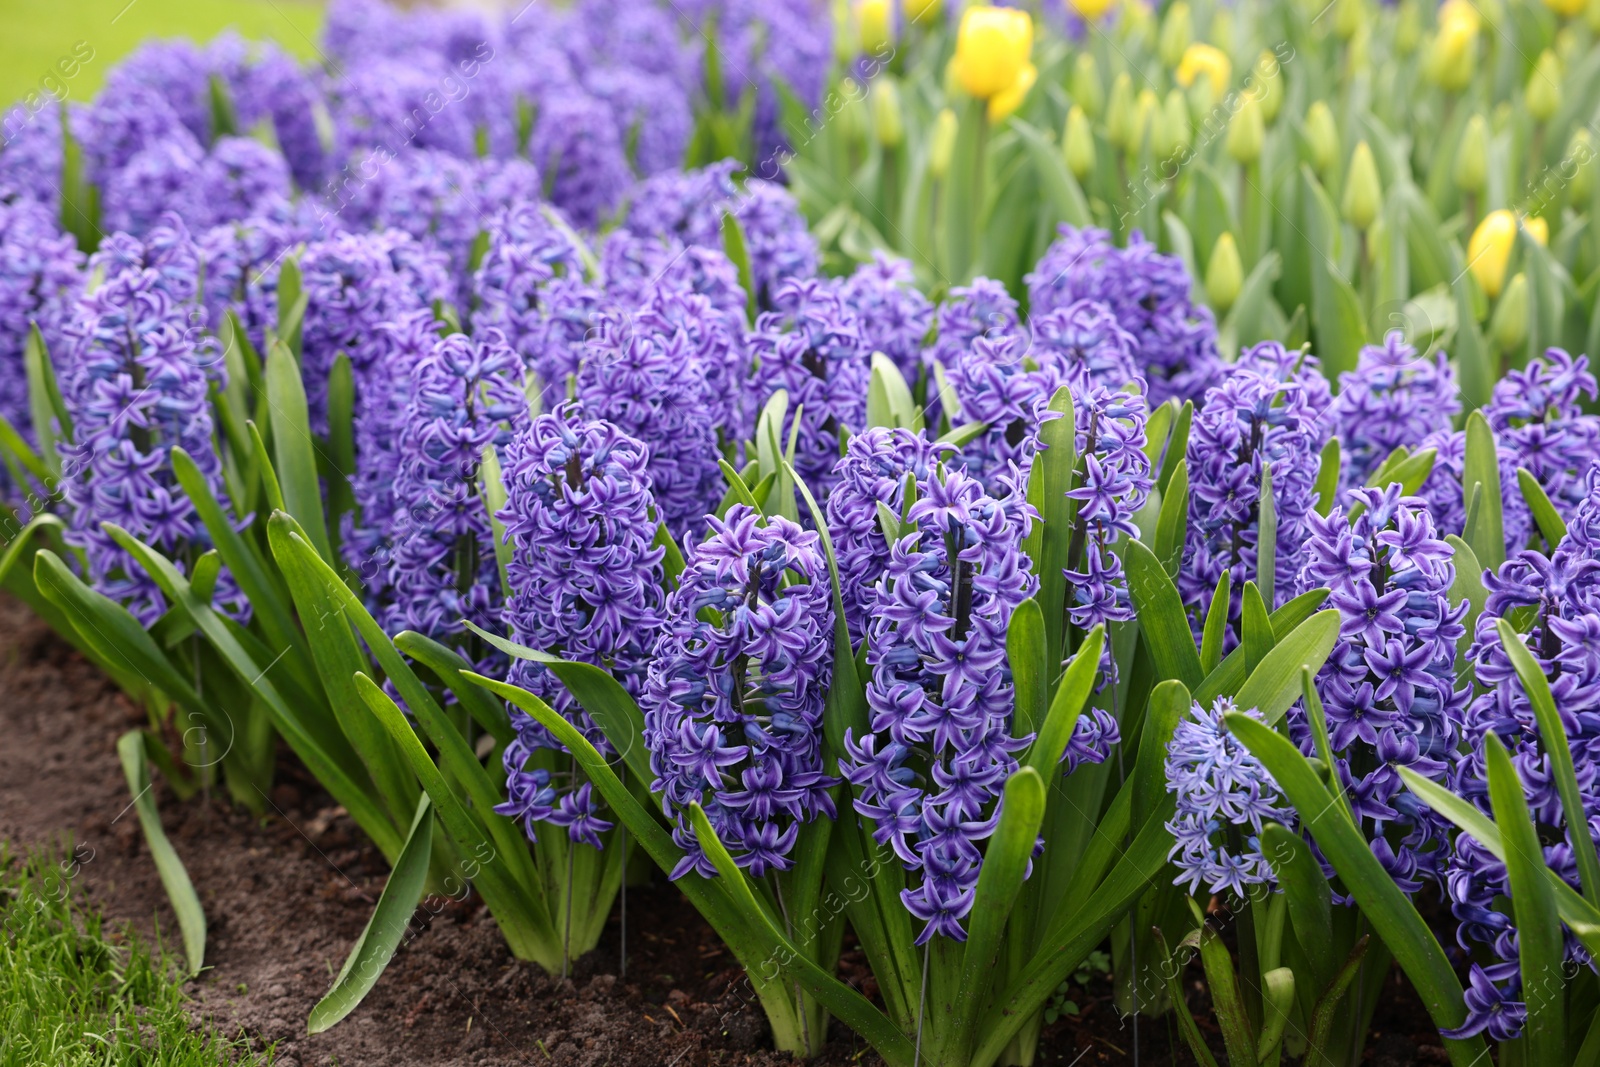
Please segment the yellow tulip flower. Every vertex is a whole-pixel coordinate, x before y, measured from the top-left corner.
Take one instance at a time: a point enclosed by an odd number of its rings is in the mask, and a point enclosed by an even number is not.
[[[1586,0],[1544,0],[1546,6],[1560,16],[1570,18],[1584,11],[1586,4]]]
[[[973,7],[964,12],[959,28],[953,66],[959,84],[969,95],[987,100],[1011,88],[1026,68],[1031,68],[1030,58],[1033,40],[1033,25],[1029,13],[1017,9],[986,7]]]
[[[889,0],[857,0],[856,17],[862,53],[876,55],[887,50],[893,39],[893,17]]]
[[[1517,231],[1517,220],[1511,211],[1501,209],[1489,213],[1480,223],[1472,235],[1467,249],[1469,268],[1483,290],[1491,299],[1500,296]]]
[[[1548,246],[1549,228],[1547,220],[1538,216],[1527,216],[1522,219],[1522,227],[1535,242],[1543,247]]]
[[[1199,76],[1205,76],[1210,85],[1213,101],[1220,100],[1228,88],[1231,77],[1231,62],[1221,50],[1209,44],[1199,42],[1190,45],[1184,52],[1176,71],[1176,81],[1186,89],[1193,85]]]
[[[1087,22],[1097,22],[1116,6],[1117,0],[1069,0],[1070,5],[1077,14]]]
[[[1017,110],[1037,80],[1038,71],[1034,64],[1030,62],[1020,71],[1010,87],[989,98],[986,115],[991,123],[999,123]]]
[[[942,0],[904,0],[902,7],[903,14],[909,21],[917,23],[932,22],[937,19],[942,10]]]

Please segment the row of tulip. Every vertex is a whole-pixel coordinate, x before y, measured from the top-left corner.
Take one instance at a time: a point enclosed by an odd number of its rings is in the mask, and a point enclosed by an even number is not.
[[[1593,301],[1571,284],[1592,244],[1580,206],[1504,226],[1506,162],[1443,223],[1372,104],[1369,57],[1401,37],[1402,17],[1341,3],[1333,31],[1285,7],[1287,92],[1230,92],[1233,48],[1191,43],[1197,21],[1235,34],[1232,9],[1078,10],[1085,44],[1042,33],[1022,10],[852,7],[832,34],[839,76],[798,92],[774,51],[782,17],[732,5],[695,13],[700,28],[761,26],[741,54],[761,82],[737,93],[650,0],[576,11],[549,39],[459,16],[335,7],[329,46],[376,69],[452,72],[483,87],[394,142],[355,71],[300,72],[315,153],[290,153],[301,114],[269,107],[291,79],[269,52],[154,48],[125,66],[96,104],[0,149],[7,343],[25,390],[0,421],[12,514],[0,576],[150,709],[151,724],[119,745],[146,834],[198,969],[206,921],[146,789],[152,764],[180,796],[214,782],[259,809],[281,737],[394,866],[371,921],[309,1023],[320,1031],[354,1011],[400,945],[422,895],[473,886],[517,955],[555,973],[594,946],[638,852],[670,876],[740,959],[780,1048],[812,1055],[843,1022],[894,1065],[1031,1063],[1056,990],[1092,952],[1108,947],[1120,1007],[1138,1017],[1171,1013],[1201,1063],[1215,1062],[1183,999],[1182,966],[1198,954],[1231,1064],[1356,1063],[1386,974],[1397,964],[1418,990],[1455,1063],[1479,1061],[1488,1038],[1529,1063],[1600,1055],[1590,956],[1600,945],[1600,872],[1590,828],[1600,804],[1600,424],[1587,360],[1558,348]],[[673,154],[744,152],[751,168],[652,166],[635,106],[586,75],[665,27],[694,60],[659,76],[697,103]],[[1230,111],[1222,152],[1242,165],[1236,203],[1204,145],[1129,214],[1167,111]],[[1516,266],[1559,327],[1488,355],[1479,306],[1512,299]],[[1352,128],[1306,106],[1303,136],[1277,124],[1317,82],[1317,34],[1347,42],[1328,79]],[[1446,331],[1409,319],[1374,343],[1381,293],[1459,311]],[[1455,8],[1413,71],[1464,97],[1484,89],[1439,76],[1467,23]],[[1142,101],[1122,76],[1093,104],[1112,56],[1188,89]],[[845,927],[859,939],[880,991],[871,1001],[835,974]],[[538,85],[533,47],[557,47],[578,80]],[[1367,131],[1345,165],[1298,157],[1355,129]],[[1411,295],[1427,263],[1460,275]],[[1202,224],[1220,228],[1203,269],[1193,259]],[[1434,895],[1451,917],[1430,927],[1414,902]],[[1554,15],[1503,20],[1531,41]],[[780,157],[790,190],[760,177]]]

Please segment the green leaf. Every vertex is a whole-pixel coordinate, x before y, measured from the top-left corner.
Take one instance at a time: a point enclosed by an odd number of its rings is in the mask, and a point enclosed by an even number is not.
[[[1566,535],[1566,524],[1554,507],[1544,490],[1535,477],[1525,468],[1518,468],[1517,475],[1520,490],[1549,548],[1553,551]]]
[[[1066,580],[1063,571],[1068,567],[1074,502],[1065,495],[1071,488],[1077,460],[1075,452],[1075,421],[1069,388],[1062,386],[1053,396],[1048,409],[1061,417],[1043,422],[1039,429],[1040,451],[1031,469],[1027,489],[1027,501],[1040,514],[1024,543],[1024,552],[1034,564],[1034,570],[1040,577],[1040,589],[1036,595],[1045,620],[1047,653],[1059,659],[1065,651]]]
[[[1496,619],[1497,634],[1515,670],[1534,713],[1539,728],[1540,740],[1550,764],[1550,772],[1562,801],[1564,815],[1569,826],[1587,826],[1588,814],[1583,795],[1578,785],[1573,757],[1563,721],[1558,712],[1549,683],[1538,662],[1528,650],[1522,638],[1506,619]],[[1600,908],[1600,863],[1591,834],[1572,834],[1572,848],[1585,898]]]
[[[286,511],[282,490],[261,432],[254,421],[247,423],[253,447],[253,458],[261,479],[262,485],[269,507],[273,511]]]
[[[1448,957],[1408,898],[1392,881],[1357,828],[1350,823],[1308,762],[1290,740],[1250,716],[1236,712],[1225,717],[1229,730],[1261,761],[1300,814],[1303,828],[1314,836],[1323,855],[1338,872],[1345,887],[1408,976],[1437,1028],[1459,1029],[1466,1016],[1462,990]],[[1486,1054],[1482,1038],[1444,1041],[1452,1062],[1461,1067],[1483,1062]]]
[[[1259,1037],[1256,1053],[1259,1062],[1266,1063],[1276,1058],[1280,1046],[1294,1006],[1296,980],[1294,972],[1289,967],[1279,967],[1262,974],[1262,985],[1263,1007],[1265,1016]]]
[[[1275,592],[1275,572],[1277,552],[1277,512],[1274,497],[1270,463],[1263,464],[1259,507],[1257,565],[1257,583],[1259,596],[1268,606],[1274,602]]]
[[[1023,765],[1031,767],[1043,778],[1055,775],[1076,725],[1077,720],[1099,674],[1099,664],[1105,637],[1105,629],[1102,623],[1090,631],[1063,674],[1033,744],[1021,761]]]
[[[1231,571],[1225,568],[1219,579],[1204,621],[1200,656],[1202,676],[1209,675],[1215,670],[1221,659],[1231,603]]]
[[[1166,792],[1165,760],[1169,744],[1178,724],[1189,712],[1193,704],[1191,693],[1180,683],[1171,679],[1158,683],[1151,692],[1140,734],[1134,773],[1130,817],[1130,826],[1142,827],[1158,807]]]
[[[507,538],[505,526],[499,515],[507,504],[507,495],[498,453],[492,444],[484,448],[480,458],[479,475],[482,497],[490,526],[499,577],[504,598],[509,600],[513,592],[508,571],[513,556],[514,548]]]
[[[1363,935],[1356,942],[1345,961],[1331,982],[1325,986],[1314,1008],[1308,1048],[1321,1051],[1329,1046],[1332,1037],[1336,1008],[1359,972],[1366,952],[1371,942],[1371,935]]]
[[[1458,536],[1450,534],[1443,539],[1452,547],[1455,577],[1448,595],[1449,604],[1456,605],[1466,600],[1468,604],[1467,615],[1461,620],[1466,632],[1459,638],[1456,671],[1458,680],[1470,680],[1473,676],[1473,664],[1466,652],[1475,638],[1477,620],[1485,608],[1488,594],[1482,580],[1484,569],[1470,546]]]
[[[62,398],[47,347],[37,324],[31,323],[24,344],[24,369],[28,387],[29,407],[35,437],[39,444],[39,453],[53,471],[59,472],[60,466],[56,432],[59,427],[62,440],[71,440],[73,436],[73,422]]]
[[[968,422],[953,427],[938,438],[935,443],[949,445],[957,449],[961,449],[984,434],[988,429],[988,424],[981,422]]]
[[[1192,424],[1194,406],[1192,401],[1185,401],[1176,418],[1161,465],[1156,487],[1165,497],[1178,465],[1186,460],[1186,450]]]
[[[759,309],[757,292],[753,277],[747,243],[739,220],[733,213],[724,211],[721,222],[721,233],[724,252],[736,269],[739,283],[746,295],[746,312],[748,322],[753,326],[756,321]]]
[[[1319,469],[1314,488],[1317,498],[1315,509],[1319,515],[1326,517],[1336,502],[1342,464],[1340,443],[1338,437],[1331,437],[1322,450]]]
[[[308,305],[308,295],[303,289],[302,278],[297,255],[292,254],[285,257],[279,268],[276,292],[277,306],[276,337],[293,356],[297,365],[302,353],[302,334],[304,318]]]
[[[473,665],[453,649],[417,632],[403,631],[394,637],[395,648],[427,667],[456,698],[476,723],[500,745],[509,744],[516,736],[503,706],[488,697],[480,687],[467,683],[463,676]]]
[[[1244,650],[1247,676],[1251,675],[1275,645],[1275,639],[1265,603],[1254,582],[1246,581],[1241,600],[1241,646]]]
[[[121,735],[117,745],[118,753],[133,801],[130,805],[135,811],[154,864],[178,920],[184,944],[189,975],[199,974],[204,964],[207,929],[204,912],[189,876],[163,829],[153,794],[146,756],[143,731],[133,730]]]
[[[1007,631],[1007,657],[1013,680],[1016,716],[1015,732],[1020,735],[1034,733],[1045,720],[1050,679],[1054,672],[1047,650],[1044,621],[1037,599],[1029,599],[1018,606],[1013,613]]]
[[[298,521],[319,554],[331,564],[336,562],[328,536],[321,488],[318,481],[315,448],[310,429],[307,403],[298,362],[282,342],[277,342],[269,353],[265,370],[267,396],[272,412],[272,431],[276,474],[281,481],[284,509]]]
[[[1155,552],[1167,575],[1177,575],[1187,534],[1187,520],[1189,500],[1189,481],[1186,460],[1179,460],[1175,467],[1168,489],[1162,491],[1155,541]]]
[[[1240,708],[1257,708],[1269,724],[1276,723],[1301,694],[1301,667],[1308,667],[1315,673],[1323,665],[1338,639],[1340,627],[1340,613],[1330,608],[1313,616],[1276,644],[1249,676],[1238,692],[1236,700]]]
[[[354,433],[355,388],[352,365],[347,355],[341,351],[335,359],[328,378],[327,396],[328,446],[327,452],[318,449],[319,466],[325,482],[329,509],[327,523],[331,538],[337,541],[340,534],[343,515],[354,512],[356,505],[351,481],[356,472]]]
[[[1219,696],[1233,696],[1248,678],[1243,647],[1237,647],[1224,657],[1216,669],[1208,673],[1201,685],[1194,693],[1195,700],[1208,706]],[[1281,641],[1313,615],[1330,593],[1325,588],[1301,594],[1270,615],[1275,641]]]
[[[433,820],[430,800],[425,793],[419,797],[416,813],[404,844],[372,914],[325,996],[313,1007],[308,1019],[309,1034],[323,1033],[353,1012],[376,984],[407,933],[414,910],[422,898],[426,884],[432,847]]]
[[[1502,493],[1496,444],[1493,432],[1480,412],[1474,411],[1466,417],[1465,454],[1462,483],[1464,501],[1476,504],[1474,520],[1463,535],[1479,561],[1491,570],[1497,570],[1506,558],[1502,513]]]
[[[915,432],[923,428],[922,415],[899,369],[889,357],[880,352],[873,352],[871,359],[871,369],[869,385],[867,422],[869,427],[903,428]]]
[[[1543,848],[1526,799],[1523,784],[1498,736],[1491,731],[1484,739],[1490,800],[1506,853],[1505,861],[1517,935],[1523,995],[1528,1014],[1521,1037],[1528,1063],[1559,1064],[1564,1060],[1566,1034],[1564,1008],[1567,983],[1563,975],[1564,946],[1561,922],[1553,892],[1547,879]]]
[[[1228,949],[1211,923],[1202,923],[1199,929],[1199,950],[1213,1007],[1231,1067],[1242,1064],[1254,1064],[1257,1044],[1250,1017]]]
[[[1331,886],[1309,844],[1298,835],[1275,823],[1267,823],[1260,836],[1261,852],[1271,865],[1279,886],[1284,892],[1291,924],[1310,965],[1312,982],[1319,989],[1325,987],[1334,977],[1338,963],[1333,951],[1334,939],[1332,923]]]
[[[1019,118],[1013,116],[1009,128],[1018,134],[1037,175],[1040,189],[1056,220],[1080,228],[1094,225],[1094,219],[1082,190],[1066,165],[1060,147],[1049,140],[1040,130]]]
[[[1159,926],[1151,931],[1166,961],[1160,969],[1165,978],[1169,998],[1182,1035],[1195,1060],[1204,1067],[1218,1067],[1205,1038],[1188,1008],[1182,981],[1184,963],[1176,953],[1167,949],[1165,938]],[[1197,946],[1199,933],[1197,929],[1192,936]],[[1189,947],[1189,938],[1179,948]]]
[[[1177,588],[1157,557],[1138,540],[1127,541],[1125,564],[1129,588],[1140,626],[1161,678],[1174,678],[1193,691],[1202,681],[1201,664]]]

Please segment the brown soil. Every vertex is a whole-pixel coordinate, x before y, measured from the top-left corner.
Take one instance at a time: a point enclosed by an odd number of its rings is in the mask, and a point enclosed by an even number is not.
[[[705,922],[664,879],[629,891],[627,977],[617,977],[621,930],[615,914],[598,950],[578,962],[565,982],[511,957],[490,917],[476,901],[441,904],[394,960],[360,1009],[329,1032],[309,1037],[304,1022],[361,931],[387,875],[380,856],[288,754],[283,756],[268,816],[257,820],[216,800],[179,802],[157,781],[162,819],[199,892],[210,923],[206,971],[188,987],[197,1009],[225,1033],[246,1035],[262,1048],[273,1047],[279,1067],[418,1067],[437,1064],[678,1067],[791,1065],[793,1058],[772,1051],[761,1011],[739,995],[742,973]],[[0,595],[0,839],[19,847],[76,847],[78,898],[151,937],[178,929],[139,832],[114,747],[119,734],[144,722],[144,714],[17,601]],[[1134,1031],[1114,1010],[1106,978],[1069,991],[1082,1011],[1046,1029],[1040,1064],[1133,1064]],[[1383,1023],[1423,1018],[1422,1028],[1400,1022],[1393,1056],[1371,1058],[1385,1066],[1430,1061],[1425,1021],[1404,987],[1386,1001]],[[1144,1019],[1139,1026],[1140,1061],[1155,1064],[1189,1063],[1169,1021]],[[866,1046],[836,1023],[820,1067],[879,1063]],[[859,953],[846,953],[842,972],[871,982]]]

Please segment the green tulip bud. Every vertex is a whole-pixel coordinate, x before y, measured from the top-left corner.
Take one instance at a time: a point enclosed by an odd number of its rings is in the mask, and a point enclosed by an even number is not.
[[[1382,188],[1374,157],[1366,141],[1361,141],[1356,147],[1353,153],[1346,179],[1341,208],[1344,218],[1359,230],[1364,231],[1371,227],[1382,205]]]
[[[954,111],[946,107],[937,115],[930,140],[929,157],[929,175],[935,180],[941,180],[948,171],[952,158],[958,131],[958,122]]]
[[[1192,143],[1191,119],[1186,98],[1180,90],[1174,89],[1169,91],[1164,104],[1163,113],[1163,122],[1169,135],[1172,139],[1175,151],[1188,149]]]
[[[1231,158],[1244,165],[1252,164],[1260,157],[1265,137],[1265,128],[1260,103],[1254,95],[1244,94],[1239,97],[1239,106],[1230,123],[1225,138],[1224,147]]]
[[[1311,152],[1315,169],[1325,175],[1330,172],[1340,154],[1340,139],[1337,125],[1330,109],[1326,103],[1320,100],[1313,103],[1307,113],[1304,125],[1304,134]]]
[[[1063,135],[1063,150],[1065,161],[1069,169],[1080,182],[1084,181],[1094,168],[1096,152],[1094,138],[1088,117],[1081,106],[1074,105],[1069,112]]]
[[[1096,63],[1092,54],[1086,51],[1079,53],[1074,64],[1070,85],[1070,92],[1073,100],[1089,118],[1099,118],[1105,103],[1104,90],[1099,77]]]
[[[1153,155],[1157,158],[1163,158],[1159,151],[1160,132],[1155,125],[1161,111],[1160,102],[1152,89],[1143,89],[1137,96],[1134,109],[1134,118],[1129,134],[1129,139],[1126,147],[1131,156],[1142,151],[1148,138]]]
[[[1123,71],[1114,79],[1106,114],[1107,135],[1111,143],[1120,147],[1126,146],[1132,134],[1135,117],[1135,99],[1130,75]]]
[[[842,134],[850,143],[859,143],[865,140],[868,135],[868,117],[865,112],[863,90],[853,79],[845,78],[839,84],[838,92],[841,105],[836,117]]]
[[[904,138],[904,126],[903,111],[896,78],[886,73],[876,79],[870,93],[870,100],[875,135],[879,143],[885,147],[892,148],[899,146]]]
[[[1394,36],[1394,43],[1397,53],[1402,56],[1409,56],[1415,52],[1422,42],[1424,34],[1420,5],[1416,3],[1409,2],[1401,4],[1397,18]]]
[[[1205,287],[1208,300],[1218,315],[1225,314],[1238,298],[1242,287],[1244,274],[1241,258],[1233,235],[1225,231],[1219,237],[1212,251],[1205,273]]]
[[[1275,54],[1269,50],[1263,50],[1252,70],[1251,77],[1252,89],[1260,102],[1265,123],[1271,125],[1275,120],[1282,106],[1284,95],[1281,66]]]
[[[1590,197],[1593,186],[1596,153],[1589,130],[1585,127],[1579,127],[1574,133],[1569,143],[1565,159],[1562,166],[1562,172],[1571,174],[1569,186],[1569,201],[1578,205],[1584,204]]]
[[[1219,5],[1214,12],[1208,38],[1211,44],[1224,53],[1232,56],[1234,49],[1233,14],[1229,8]]]
[[[1485,189],[1487,178],[1487,157],[1489,136],[1487,123],[1482,115],[1474,114],[1469,120],[1464,130],[1454,164],[1454,179],[1458,189],[1468,193],[1480,193]]]
[[[1528,336],[1530,307],[1528,282],[1524,273],[1518,273],[1511,278],[1501,296],[1490,323],[1490,335],[1502,354],[1515,352],[1525,344]]]
[[[1191,10],[1186,0],[1177,0],[1169,9],[1161,28],[1159,40],[1159,54],[1163,64],[1169,68],[1176,67],[1192,39],[1193,33]]]
[[[1543,124],[1552,118],[1561,105],[1561,83],[1562,73],[1560,61],[1552,51],[1546,49],[1540,56],[1529,78],[1525,92],[1526,105],[1530,114],[1537,123]]]

